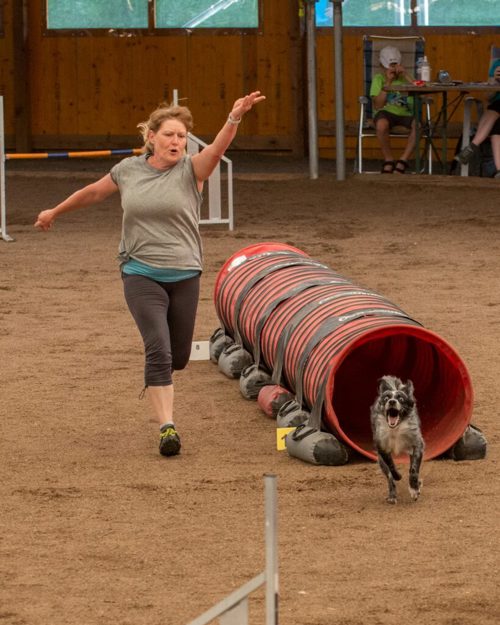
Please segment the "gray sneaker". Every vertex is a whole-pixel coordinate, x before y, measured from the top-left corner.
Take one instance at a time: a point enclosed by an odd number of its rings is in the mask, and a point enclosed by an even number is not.
[[[455,160],[459,162],[460,164],[465,165],[469,163],[472,159],[479,151],[479,146],[471,143],[462,150],[455,156]]]
[[[181,443],[180,438],[173,424],[166,424],[160,428],[160,439],[159,450],[161,455],[168,456],[173,456],[179,454],[181,447]]]
[[[500,179],[500,170],[497,170],[495,174],[494,173],[494,178],[496,179]]]

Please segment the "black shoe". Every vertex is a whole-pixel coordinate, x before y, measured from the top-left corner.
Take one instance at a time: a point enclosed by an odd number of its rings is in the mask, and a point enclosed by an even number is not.
[[[461,164],[464,165],[468,164],[471,161],[475,154],[479,152],[479,146],[471,143],[458,153],[454,158],[457,161]]]
[[[159,450],[161,455],[168,456],[173,456],[179,454],[181,447],[181,443],[180,438],[173,424],[165,424],[160,429],[160,439]]]

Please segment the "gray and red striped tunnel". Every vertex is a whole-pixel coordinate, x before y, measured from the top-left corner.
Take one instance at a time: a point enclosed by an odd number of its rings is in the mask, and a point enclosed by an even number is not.
[[[448,450],[462,435],[471,419],[473,400],[472,384],[467,368],[454,349],[441,337],[427,329],[381,295],[358,286],[298,249],[284,243],[264,242],[244,248],[229,258],[221,269],[216,280],[214,297],[217,313],[225,332],[247,349],[262,368],[279,375],[282,384],[298,396],[310,411],[319,398],[322,404],[324,426],[341,441],[365,456],[375,460],[369,416],[370,408],[376,397],[379,378],[387,374],[413,380],[426,448],[426,459],[434,458]]]

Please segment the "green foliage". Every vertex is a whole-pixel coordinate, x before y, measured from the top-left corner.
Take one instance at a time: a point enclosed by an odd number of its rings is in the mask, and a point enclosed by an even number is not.
[[[48,28],[55,29],[117,28],[148,28],[148,0],[98,0],[47,0]]]
[[[185,27],[194,28],[258,28],[258,0],[185,0],[181,3],[176,0],[156,0],[156,24],[158,28],[181,28]]]
[[[473,1],[469,0],[429,0],[428,4],[429,8],[429,25],[432,26],[498,26],[500,19],[500,0],[477,0]],[[423,10],[423,2],[420,0],[420,9]]]
[[[258,28],[258,0],[155,0],[155,19],[157,28]],[[127,28],[148,28],[148,0],[47,0],[48,28],[57,29]]]

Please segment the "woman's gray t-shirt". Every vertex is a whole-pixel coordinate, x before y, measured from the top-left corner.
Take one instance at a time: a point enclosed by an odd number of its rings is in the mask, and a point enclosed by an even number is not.
[[[123,213],[122,236],[119,248],[119,259],[121,263],[133,258],[153,267],[202,270],[202,247],[199,229],[200,209],[202,198],[198,188],[190,157],[186,155],[171,168],[165,171],[155,169],[147,163],[147,154],[123,159],[111,169],[110,176],[120,190]]]

